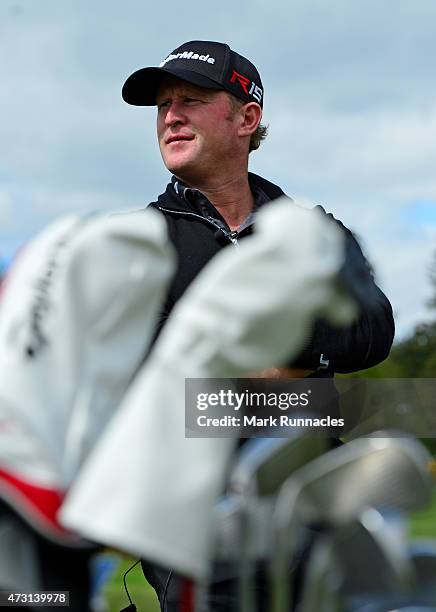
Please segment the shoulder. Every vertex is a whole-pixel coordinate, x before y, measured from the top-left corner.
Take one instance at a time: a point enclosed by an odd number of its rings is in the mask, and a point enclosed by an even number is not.
[[[161,212],[163,212],[161,209],[161,208],[158,201],[155,201],[148,203],[144,209],[144,210],[148,209],[152,209],[157,210]]]
[[[279,186],[264,178],[256,174],[249,172],[248,175],[250,186],[254,186],[260,188],[266,195],[270,200],[273,200],[286,195],[283,190]]]
[[[315,205],[313,209],[315,211],[322,214],[332,221],[336,223],[346,234],[355,239],[355,237],[353,233],[349,228],[345,226],[343,222],[335,217],[333,214],[326,211],[323,206],[319,205]]]

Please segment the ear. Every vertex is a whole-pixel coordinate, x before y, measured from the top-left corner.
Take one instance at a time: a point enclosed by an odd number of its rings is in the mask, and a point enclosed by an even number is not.
[[[250,102],[241,107],[240,111],[241,115],[240,124],[238,130],[238,135],[243,136],[251,136],[256,130],[261,120],[262,116],[262,109],[258,104],[254,102]]]

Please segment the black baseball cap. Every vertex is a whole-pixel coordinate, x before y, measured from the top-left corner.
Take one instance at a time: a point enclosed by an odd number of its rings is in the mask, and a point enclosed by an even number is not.
[[[258,72],[254,65],[246,58],[232,50],[227,44],[211,41],[191,41],[181,45],[173,51],[156,67],[148,67],[140,69],[128,77],[122,89],[122,97],[129,104],[140,106],[152,106],[156,104],[156,97],[159,84],[162,77],[169,74],[201,87],[218,90],[226,90],[245,102],[256,102],[263,108],[263,86]]]

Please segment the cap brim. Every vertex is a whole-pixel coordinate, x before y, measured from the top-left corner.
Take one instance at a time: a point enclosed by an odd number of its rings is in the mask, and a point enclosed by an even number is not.
[[[172,75],[195,85],[209,89],[220,90],[224,89],[221,85],[201,74],[188,70],[164,68],[151,67],[138,70],[128,77],[122,89],[122,96],[125,102],[132,105],[141,106],[155,106],[157,92],[161,79],[165,76]]]

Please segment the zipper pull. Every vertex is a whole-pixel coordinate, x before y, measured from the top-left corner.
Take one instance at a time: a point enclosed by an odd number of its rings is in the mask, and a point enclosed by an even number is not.
[[[234,245],[238,245],[238,233],[237,231],[233,231],[228,234],[228,237]]]

